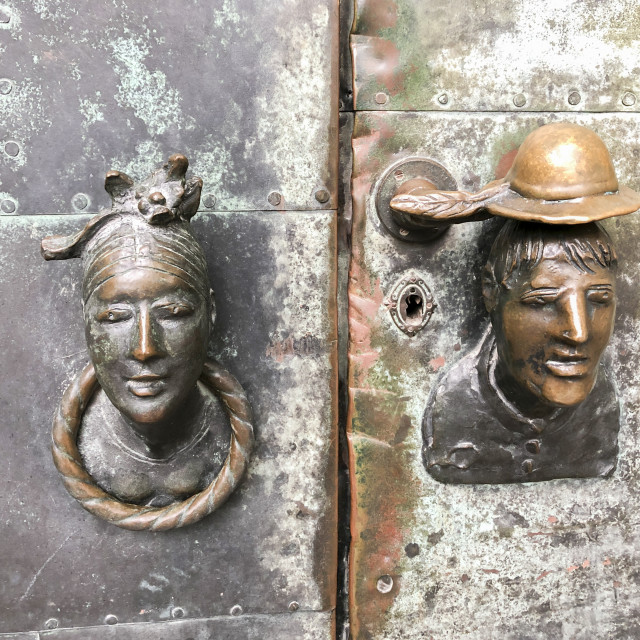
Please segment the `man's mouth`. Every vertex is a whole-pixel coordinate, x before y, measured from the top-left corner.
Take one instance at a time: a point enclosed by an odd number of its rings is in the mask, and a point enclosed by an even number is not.
[[[157,374],[146,373],[133,376],[127,379],[126,386],[129,392],[138,397],[155,397],[164,391],[166,387],[166,377]]]
[[[561,377],[581,377],[587,375],[591,369],[589,357],[579,354],[569,354],[557,352],[544,362],[546,367],[553,375]]]

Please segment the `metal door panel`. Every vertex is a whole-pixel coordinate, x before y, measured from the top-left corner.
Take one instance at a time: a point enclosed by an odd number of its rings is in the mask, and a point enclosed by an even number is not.
[[[324,640],[330,636],[333,616],[329,613],[319,613],[299,612],[294,614],[276,615],[266,618],[262,616],[246,616],[238,618],[218,618],[210,620],[176,621],[163,624],[141,624],[94,627],[86,629],[63,629],[40,633],[40,640],[126,640],[148,640],[152,638],[159,640],[262,640],[266,638],[294,638],[298,640]]]
[[[481,223],[454,225],[442,237],[423,245],[393,239],[382,227],[375,209],[375,187],[386,168],[401,158],[416,155],[428,157],[449,168],[461,189],[474,190],[508,169],[514,151],[529,132],[544,123],[566,117],[555,114],[481,114],[358,113],[354,131],[353,215],[352,256],[349,290],[350,358],[350,434],[352,488],[351,619],[353,638],[414,640],[420,638],[539,640],[637,637],[640,600],[637,571],[640,545],[637,526],[640,454],[637,444],[640,391],[637,374],[639,358],[638,339],[640,218],[635,214],[605,222],[618,247],[621,262],[616,326],[607,353],[624,407],[618,468],[611,479],[559,480],[521,485],[450,485],[438,483],[426,473],[422,458],[422,419],[429,393],[440,375],[475,346],[487,322],[480,285],[480,273],[500,223],[497,219]],[[565,114],[568,119],[593,128],[609,146],[620,181],[638,190],[637,156],[640,152],[640,124],[634,114]],[[412,338],[395,326],[385,302],[401,276],[415,273],[430,289],[438,306],[427,326]]]
[[[211,213],[199,216],[192,224],[206,251],[218,311],[210,351],[237,377],[247,392],[255,417],[257,444],[246,478],[222,509],[193,526],[162,533],[127,532],[87,514],[66,492],[50,458],[51,418],[63,390],[87,360],[79,292],[80,264],[45,263],[38,252],[41,237],[76,230],[89,218],[78,216],[22,216],[1,218],[0,251],[3,270],[0,286],[5,310],[0,335],[5,361],[1,389],[3,412],[0,430],[1,501],[4,506],[0,537],[0,554],[3,558],[0,598],[1,631],[44,630],[46,621],[54,618],[60,627],[102,625],[109,614],[122,623],[169,621],[178,608],[185,619],[227,615],[238,604],[246,614],[288,613],[290,609],[327,612],[334,607],[336,564],[336,345],[335,302],[336,212]]]
[[[579,111],[637,111],[638,71],[640,10],[635,0],[612,0],[607,2],[504,0],[483,0],[476,2],[451,2],[447,0],[356,0],[356,16],[352,38],[355,106],[359,110]]]
[[[117,0],[102,2],[59,0],[44,3],[7,0],[0,4],[0,106],[3,116],[0,126],[0,211],[11,214],[93,212],[109,204],[102,184],[104,173],[113,167],[139,177],[146,174],[163,158],[177,152],[185,153],[205,182],[202,210],[334,209],[337,162],[337,47],[338,3],[334,0],[307,3],[284,0],[269,4],[255,0],[177,3],[167,0],[149,4]]]

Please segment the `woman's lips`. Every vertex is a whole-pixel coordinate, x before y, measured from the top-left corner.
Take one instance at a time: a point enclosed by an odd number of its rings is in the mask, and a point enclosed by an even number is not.
[[[580,377],[585,376],[590,373],[591,369],[590,363],[588,358],[584,356],[571,355],[573,356],[557,354],[553,356],[545,362],[546,368],[554,375],[562,377]]]
[[[138,397],[154,397],[160,394],[166,388],[166,379],[162,376],[151,374],[143,374],[129,378],[126,383],[126,386],[129,392]]]

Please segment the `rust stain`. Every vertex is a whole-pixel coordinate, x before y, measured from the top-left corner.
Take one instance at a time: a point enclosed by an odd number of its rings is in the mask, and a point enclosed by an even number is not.
[[[379,352],[371,346],[371,334],[373,329],[378,326],[379,322],[377,318],[378,311],[383,302],[383,294],[378,278],[374,282],[367,272],[359,266],[356,260],[352,260],[349,282],[349,306],[348,310],[350,342],[349,358],[350,362],[350,385],[363,388],[367,387],[366,374],[379,357]]]
[[[444,366],[446,362],[444,356],[439,356],[436,358],[432,359],[429,363],[433,371],[437,371],[442,367]]]
[[[589,560],[585,560],[582,564],[582,567],[585,568],[586,568],[590,567],[590,562]]]
[[[383,620],[399,589],[401,577],[397,575],[397,567],[402,558],[404,533],[401,523],[403,505],[397,500],[406,480],[406,474],[402,447],[393,447],[373,439],[350,433],[349,438],[351,449],[350,464],[355,481],[353,486],[351,530],[354,542],[351,548],[351,586],[350,593],[352,617],[352,638],[362,638]],[[391,592],[382,594],[377,589],[377,580],[384,574],[391,576],[394,582]],[[385,474],[378,474],[383,467]]]
[[[489,574],[499,574],[500,572],[499,570],[495,569],[483,569],[483,572]]]
[[[536,578],[536,581],[538,581],[549,575],[554,572],[545,570]]]
[[[558,518],[554,516],[549,516],[548,518],[548,522],[551,524],[555,524],[559,522]]]
[[[579,569],[581,567],[578,565],[573,565],[567,568],[567,572],[571,573]]]
[[[602,564],[605,566],[610,566],[612,564],[609,558],[607,557]]]
[[[357,5],[357,25],[355,30],[359,33],[364,34],[376,34],[382,29],[392,28],[396,26],[398,17],[397,7],[397,3],[390,0],[383,2],[376,0],[358,0]]]

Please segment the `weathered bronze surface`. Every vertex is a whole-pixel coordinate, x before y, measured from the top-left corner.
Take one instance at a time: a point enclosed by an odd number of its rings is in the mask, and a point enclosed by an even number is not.
[[[349,284],[350,370],[349,436],[352,486],[350,591],[352,636],[361,640],[422,640],[430,637],[451,640],[589,640],[607,636],[624,639],[638,636],[637,566],[640,543],[636,525],[640,491],[638,433],[638,350],[639,268],[635,257],[640,235],[640,217],[632,215],[606,219],[601,223],[612,239],[620,261],[616,284],[615,328],[601,360],[593,395],[605,370],[617,388],[621,419],[607,417],[613,427],[619,422],[617,468],[609,478],[563,478],[542,482],[513,482],[497,484],[456,484],[437,481],[424,467],[422,421],[430,392],[437,393],[439,379],[482,342],[490,321],[484,304],[482,275],[493,244],[506,220],[495,217],[472,224],[451,225],[446,233],[427,243],[406,243],[392,236],[381,223],[376,206],[376,186],[389,167],[408,157],[430,158],[449,169],[460,188],[474,194],[485,184],[505,177],[523,140],[543,124],[559,120],[557,114],[396,113],[356,113],[354,139],[352,259]],[[619,181],[636,190],[640,187],[635,169],[640,148],[640,129],[633,115],[579,114],[569,119],[596,131],[610,150]],[[415,273],[428,285],[438,306],[425,328],[411,338],[397,328],[385,303],[400,278]],[[545,454],[545,433],[539,455],[526,451],[525,442],[534,452],[538,438],[523,438],[522,453],[533,459]],[[590,419],[604,419],[608,406],[605,402]],[[579,270],[567,266],[560,274],[584,276]]]
[[[53,458],[69,492],[91,513],[123,528],[165,530],[192,524],[216,509],[237,486],[247,466],[254,439],[249,405],[241,385],[216,362],[207,360],[207,348],[215,314],[204,252],[190,229],[190,220],[197,211],[202,185],[201,178],[186,179],[187,157],[177,154],[139,185],[122,173],[110,170],[104,183],[113,200],[112,208],[96,216],[78,233],[71,236],[52,236],[42,241],[42,252],[47,261],[82,256],[84,272],[82,289],[86,339],[92,360],[66,391],[53,422]],[[228,415],[230,426],[225,422],[222,407]]]
[[[179,150],[186,153],[207,185],[201,208],[211,211],[312,210],[335,208],[337,158],[338,0],[293,3],[283,0],[268,5],[260,0],[223,0],[183,6],[164,0],[145,5],[129,0],[77,4],[74,0],[55,0],[54,4],[6,0],[0,9],[7,12],[7,23],[0,22],[0,106],[3,115],[0,132],[0,215],[94,213],[109,205],[102,183],[103,172],[114,166],[135,177],[149,174],[158,158],[165,158]],[[267,196],[275,191],[281,199],[273,206]],[[323,190],[330,196],[322,202],[314,195]]]
[[[567,227],[508,221],[495,239],[483,276],[483,297],[492,325],[477,346],[436,382],[424,419],[425,459],[429,473],[439,481],[473,483],[532,481],[564,477],[610,476],[616,467],[619,407],[614,386],[608,374],[599,367],[601,357],[612,333],[615,310],[615,275],[617,260],[610,237],[597,223]]]
[[[351,39],[354,63],[354,102],[357,110],[449,112],[543,112],[547,111],[636,112],[640,105],[636,69],[640,50],[638,8],[636,0],[608,0],[605,4],[588,2],[549,2],[526,0],[493,0],[473,3],[445,0],[357,0]]]
[[[12,313],[0,327],[0,339],[8,363],[0,395],[4,410],[0,418],[0,463],[7,479],[0,485],[1,500],[8,508],[1,527],[0,629],[7,632],[34,630],[53,635],[46,623],[56,618],[59,630],[77,626],[79,637],[94,637],[82,627],[103,626],[109,614],[119,619],[109,634],[135,623],[144,638],[145,624],[162,623],[171,628],[181,610],[184,620],[193,620],[183,638],[224,634],[226,621],[242,609],[239,619],[250,616],[245,635],[260,638],[280,637],[275,628],[296,629],[297,614],[313,620],[326,639],[333,636],[329,612],[334,608],[336,585],[336,438],[335,212],[201,212],[190,222],[204,250],[218,313],[207,352],[240,381],[251,402],[257,439],[247,473],[223,507],[194,525],[165,532],[131,532],[89,514],[68,494],[51,459],[50,420],[64,390],[88,361],[81,302],[82,267],[78,259],[43,265],[39,249],[42,236],[73,234],[91,220],[91,216],[15,216],[1,218],[0,249],[4,266],[0,294]],[[291,616],[291,624],[281,623],[282,616]],[[272,625],[270,614],[281,614]],[[157,626],[161,638],[165,627]]]

